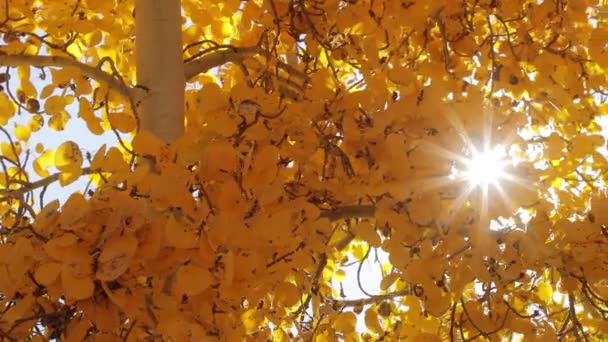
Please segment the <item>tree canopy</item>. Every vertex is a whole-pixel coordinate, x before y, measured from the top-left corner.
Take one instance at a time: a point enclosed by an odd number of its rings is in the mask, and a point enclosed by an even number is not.
[[[608,23],[600,0],[247,0],[67,0],[61,1],[3,0],[0,9],[0,340],[135,341],[269,341],[482,341],[608,340],[608,282],[607,113]],[[83,121],[91,136],[112,132],[115,140],[92,151],[83,151],[83,132],[62,132],[68,139],[55,149],[31,140],[63,131],[70,120]],[[46,189],[82,181],[82,189],[63,200]],[[354,272],[364,298],[344,292],[343,280]],[[381,276],[368,277],[362,264],[373,263]],[[483,155],[496,170],[476,168]]]

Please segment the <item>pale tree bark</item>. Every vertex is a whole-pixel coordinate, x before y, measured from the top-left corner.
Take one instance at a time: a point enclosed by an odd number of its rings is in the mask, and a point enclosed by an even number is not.
[[[184,103],[185,81],[182,53],[181,27],[182,21],[180,0],[135,0],[135,14],[137,83],[148,91],[136,104],[140,122],[140,129],[149,131],[164,141],[169,143],[174,142],[184,131]]]

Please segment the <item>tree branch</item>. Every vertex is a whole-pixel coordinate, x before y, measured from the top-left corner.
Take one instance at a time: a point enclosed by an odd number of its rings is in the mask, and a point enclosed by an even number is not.
[[[308,75],[294,68],[294,67],[279,60],[266,50],[258,46],[251,46],[247,47],[229,47],[206,54],[185,64],[184,68],[186,80],[188,80],[215,67],[217,67],[229,62],[240,63],[245,59],[259,54],[269,61],[273,60],[276,64],[278,68],[283,70],[292,76],[304,81],[309,81]]]
[[[376,304],[382,302],[386,300],[391,300],[397,297],[400,297],[412,294],[413,293],[411,289],[405,289],[397,291],[391,293],[380,295],[376,295],[366,298],[357,299],[349,300],[344,300],[332,299],[338,306],[343,307],[350,307],[363,306],[371,304]]]
[[[0,202],[8,198],[16,198],[21,196],[30,191],[43,187],[47,186],[59,179],[61,172],[59,172],[49,176],[45,178],[40,179],[34,182],[25,184],[25,185],[18,189],[10,190],[12,189],[0,189]],[[97,172],[89,167],[82,168],[82,175],[86,175]]]
[[[125,85],[110,74],[105,72],[98,68],[80,62],[69,57],[57,56],[44,56],[22,55],[0,55],[0,65],[11,67],[26,66],[49,67],[73,67],[78,68],[83,75],[108,85],[110,89],[117,91],[121,96],[129,97],[131,92],[131,88]]]
[[[336,221],[349,218],[374,218],[376,209],[373,205],[350,205],[328,210],[323,210],[319,216],[323,218],[327,218],[331,221]]]

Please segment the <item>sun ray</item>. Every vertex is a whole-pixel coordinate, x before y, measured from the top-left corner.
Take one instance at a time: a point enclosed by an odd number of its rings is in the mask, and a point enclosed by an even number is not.
[[[501,184],[497,182],[496,184],[493,184],[493,186],[505,205],[508,207],[508,210],[514,213],[516,212],[518,208],[515,204],[503,189]]]
[[[455,130],[465,144],[469,150],[477,149],[473,141],[469,135],[461,120],[453,109],[449,109],[443,112],[443,113],[446,118],[450,124]]]
[[[449,226],[452,222],[453,215],[461,209],[461,208],[465,203],[469,196],[473,191],[476,187],[476,186],[470,183],[469,182],[466,188],[466,189],[459,194],[454,201],[450,209],[452,210],[448,219],[446,222],[442,222]]]
[[[518,176],[514,174],[506,172],[503,176],[503,178],[507,181],[509,181],[517,184],[531,190],[536,188],[533,182]]]
[[[462,163],[466,162],[468,159],[461,154],[451,151],[441,146],[434,143],[429,142],[425,142],[423,146],[429,149],[429,151],[447,159],[455,160]]]

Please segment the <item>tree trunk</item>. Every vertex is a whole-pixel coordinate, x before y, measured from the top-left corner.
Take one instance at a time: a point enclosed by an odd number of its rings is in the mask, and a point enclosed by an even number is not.
[[[180,0],[135,0],[135,15],[137,84],[146,88],[147,92],[143,97],[137,107],[140,125],[140,129],[149,131],[168,143],[174,142],[184,131],[184,97],[185,81],[182,54],[181,26],[182,21]]]

